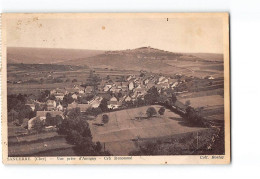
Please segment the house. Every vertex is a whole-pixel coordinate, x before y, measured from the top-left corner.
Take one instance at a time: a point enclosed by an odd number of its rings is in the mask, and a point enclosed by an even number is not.
[[[149,80],[150,79],[145,79],[143,82],[144,85],[148,84]]]
[[[64,94],[62,93],[57,93],[54,95],[57,100],[63,100],[64,96]]]
[[[63,106],[59,103],[56,107],[57,110],[59,111],[63,111]]]
[[[88,103],[89,104],[90,104],[92,108],[98,108],[99,107],[101,102],[103,98],[101,97],[97,97],[95,98]]]
[[[156,84],[168,83],[170,81],[168,79],[162,76],[162,78],[161,76],[158,80],[158,83]]]
[[[129,102],[133,100],[132,99],[130,96],[127,96],[124,100],[125,102]]]
[[[36,117],[31,118],[28,122],[28,130],[32,129],[34,124],[34,122],[36,119]]]
[[[115,109],[119,108],[122,104],[122,102],[120,102],[116,99],[118,98],[112,97],[108,102],[107,108],[108,107],[110,109]]]
[[[81,89],[77,92],[80,94],[84,94],[85,93],[85,89]]]
[[[116,105],[118,101],[116,97],[112,97],[109,102],[110,102],[110,104]]]
[[[134,75],[129,75],[131,76],[128,76],[126,80],[129,81],[135,77]]]
[[[79,97],[74,93],[71,97],[75,100]]]
[[[68,103],[68,108],[66,109],[70,110],[76,108],[80,108],[80,112],[86,112],[87,109],[91,107],[91,105],[89,104],[79,104],[74,101],[73,103],[69,104]]]
[[[109,91],[112,86],[113,85],[107,85],[109,84],[105,85],[105,88],[104,86],[103,91],[107,92],[108,91]]]
[[[47,103],[47,110],[50,111],[51,111],[55,109],[57,104],[55,100],[47,100],[46,105]]]
[[[178,85],[178,82],[174,82],[176,83],[171,84],[171,86],[169,87],[174,88]]]
[[[209,76],[208,79],[213,80],[215,78],[213,76]]]
[[[134,88],[134,82],[130,82],[128,86],[129,90],[133,90]]]

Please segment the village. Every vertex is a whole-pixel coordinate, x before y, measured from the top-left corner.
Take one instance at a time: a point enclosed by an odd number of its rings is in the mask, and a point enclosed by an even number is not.
[[[46,122],[46,118],[51,117],[47,120],[54,120],[55,116],[59,116],[59,119],[64,119],[69,111],[73,109],[78,108],[82,113],[86,114],[88,120],[92,118],[90,116],[94,117],[101,113],[115,110],[126,109],[131,107],[149,104],[151,103],[146,101],[151,97],[146,96],[148,91],[152,88],[155,88],[160,95],[163,101],[164,102],[173,96],[187,92],[192,89],[187,84],[196,79],[193,77],[189,77],[180,74],[176,74],[173,76],[168,76],[159,74],[149,73],[145,71],[140,71],[140,75],[134,75],[122,76],[116,79],[113,79],[108,75],[102,79],[91,71],[89,76],[85,85],[74,84],[72,83],[71,87],[57,88],[41,92],[40,97],[34,94],[26,95],[25,106],[29,107],[34,114],[32,118],[28,118],[20,119],[20,122],[16,122],[18,120],[14,120],[14,116],[17,116],[19,112],[13,110],[9,112],[10,119],[17,124],[21,124],[29,130],[27,131],[33,130],[37,120],[41,120],[47,129],[54,128],[59,123],[55,122]],[[179,101],[176,103],[181,111],[185,111],[185,105]],[[209,81],[215,79],[211,76],[207,76],[201,81]]]
[[[46,101],[42,102],[38,101],[35,95],[28,96],[28,98],[25,105],[30,107],[32,111],[36,111],[36,116],[30,119],[25,120],[28,124],[28,130],[32,130],[34,128],[35,120],[39,118],[41,121],[45,121],[47,116],[56,117],[57,115],[64,119],[65,115],[64,116],[65,111],[68,111],[72,109],[79,108],[81,113],[85,113],[91,109],[99,109],[102,102],[104,102],[106,106],[109,111],[113,110],[117,110],[121,108],[126,108],[137,103],[142,103],[142,101],[144,105],[145,96],[150,88],[155,87],[158,91],[158,93],[164,92],[167,96],[172,95],[167,93],[173,93],[175,89],[180,84],[185,82],[184,78],[176,79],[159,75],[147,75],[143,71],[139,76],[133,75],[128,76],[123,79],[119,82],[114,82],[108,77],[101,80],[97,86],[89,86],[83,87],[80,85],[74,85],[70,88],[58,88],[50,90],[49,94],[46,95]],[[45,126],[49,128],[54,126]],[[99,110],[101,114],[102,111]]]

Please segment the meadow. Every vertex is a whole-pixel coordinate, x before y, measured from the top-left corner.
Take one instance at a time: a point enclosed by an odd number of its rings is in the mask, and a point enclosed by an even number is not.
[[[128,109],[107,113],[109,117],[109,122],[103,126],[98,126],[94,124],[102,122],[102,116],[100,115],[94,120],[90,122],[90,127],[93,137],[93,141],[99,141],[114,155],[128,155],[132,151],[136,150],[137,148],[135,141],[138,140],[153,140],[159,138],[167,138],[172,137],[179,134],[183,134],[198,131],[203,131],[207,128],[195,127],[190,127],[185,124],[180,116],[166,109],[165,113],[161,117],[158,113],[156,116],[149,118],[146,117],[146,111],[149,106],[145,106],[143,107]],[[157,105],[152,105],[158,111],[161,106]]]

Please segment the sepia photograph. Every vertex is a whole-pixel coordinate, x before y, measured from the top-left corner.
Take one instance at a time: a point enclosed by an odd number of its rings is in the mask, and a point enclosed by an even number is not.
[[[229,13],[53,13],[39,14],[3,13],[2,18],[2,132],[3,162],[7,164],[228,164],[230,160],[230,89],[229,44]]]

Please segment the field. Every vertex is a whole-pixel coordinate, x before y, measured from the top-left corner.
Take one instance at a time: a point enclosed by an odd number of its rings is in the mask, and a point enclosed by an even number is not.
[[[137,147],[134,140],[138,139],[142,139],[167,138],[175,135],[187,133],[197,131],[202,131],[206,128],[192,127],[186,126],[181,117],[171,111],[166,109],[165,113],[162,117],[158,115],[147,120],[146,111],[149,106],[144,106],[146,107],[142,107],[112,112],[108,113],[109,117],[109,122],[103,126],[98,126],[94,123],[101,123],[102,118],[99,116],[94,120],[90,122],[91,130],[94,141],[100,141],[103,145],[105,144],[106,149],[110,151],[114,155],[126,155],[130,152],[137,149]],[[161,107],[157,105],[154,105],[157,111]]]
[[[223,106],[224,104],[224,98],[222,96],[218,95],[213,95],[209,96],[196,97],[192,98],[184,99],[179,100],[184,103],[185,103],[185,101],[189,100],[191,104],[191,106],[195,108],[202,107],[206,108],[216,106]]]
[[[58,135],[57,132],[47,132],[36,134],[19,135],[21,134],[19,133],[21,132],[25,133],[26,131],[24,128],[15,126],[10,123],[8,126],[8,156],[43,156],[41,155],[50,156],[55,152],[55,154],[64,155],[75,155],[72,150],[73,145],[68,144],[63,136]]]
[[[90,73],[90,68],[86,67],[82,67],[58,65],[51,65],[43,64],[39,65],[35,64],[8,64],[8,80],[9,82],[7,86],[8,94],[36,94],[40,92],[40,91],[56,89],[57,88],[70,88],[74,85],[80,85],[85,83]],[[96,74],[100,76],[98,77],[105,78],[108,74],[112,80],[117,80],[115,79],[124,76],[137,74],[140,72],[131,70],[109,69],[95,68],[91,70]],[[57,83],[50,81],[53,79],[59,79],[63,81]],[[21,83],[10,83],[15,81],[16,82],[21,81]],[[77,82],[72,82],[73,79],[77,79]],[[33,82],[27,82],[33,79]],[[44,81],[40,82],[41,79],[44,79]]]
[[[203,96],[200,91],[198,94],[194,93],[193,92],[193,97],[183,97],[178,99],[183,103],[184,103],[189,100],[190,101],[190,105],[195,108],[199,108],[201,107],[203,108],[202,113],[203,116],[207,119],[215,121],[215,120],[219,120],[224,121],[224,99],[222,95],[219,95],[212,93],[214,95],[206,95],[210,93],[204,93],[204,96]],[[221,92],[219,91],[218,91],[219,93]]]

